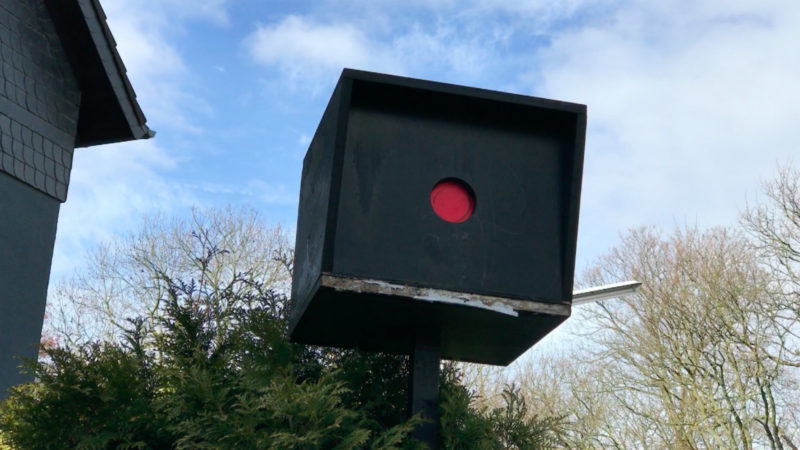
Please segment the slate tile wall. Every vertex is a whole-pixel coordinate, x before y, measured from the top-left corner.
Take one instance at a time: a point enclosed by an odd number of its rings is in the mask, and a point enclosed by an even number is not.
[[[0,103],[0,170],[61,201],[66,200],[72,161],[81,94],[53,24],[42,0],[3,0],[0,4]]]

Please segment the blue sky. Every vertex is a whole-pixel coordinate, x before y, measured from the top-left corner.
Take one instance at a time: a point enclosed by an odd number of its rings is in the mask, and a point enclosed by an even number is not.
[[[620,232],[635,226],[733,225],[747,202],[759,202],[760,186],[797,153],[800,140],[800,4],[795,0],[606,1],[596,0],[535,1],[527,0],[353,0],[349,2],[280,0],[101,0],[149,125],[158,132],[156,139],[77,150],[68,200],[61,210],[51,284],[81,267],[86,252],[99,242],[136,229],[143,215],[164,212],[171,215],[187,215],[192,206],[247,206],[258,210],[268,221],[294,227],[303,155],[343,66],[571,101],[588,105],[589,117],[578,252],[578,271],[616,243]]]

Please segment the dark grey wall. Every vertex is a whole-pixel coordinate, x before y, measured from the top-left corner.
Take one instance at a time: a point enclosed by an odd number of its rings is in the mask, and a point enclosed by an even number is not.
[[[0,399],[8,387],[31,379],[18,373],[16,355],[36,358],[46,301],[46,295],[60,203],[66,200],[81,97],[76,80],[49,15],[41,0],[1,0],[0,5],[0,140]]]
[[[81,97],[76,80],[44,4],[38,0],[3,0],[0,4],[0,60],[2,64],[0,75],[0,170],[61,201],[66,200]]]
[[[17,367],[19,361],[12,356],[17,355],[35,358],[37,354],[46,301],[45,302],[60,202],[53,198],[5,174],[0,172],[0,260],[0,399],[7,387],[30,380],[19,374]]]

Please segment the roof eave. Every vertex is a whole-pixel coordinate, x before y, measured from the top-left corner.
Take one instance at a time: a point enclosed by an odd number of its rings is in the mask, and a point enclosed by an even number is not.
[[[107,22],[105,14],[98,0],[45,0],[82,92],[82,98],[75,146],[80,147],[149,138],[156,134],[146,126],[146,118],[139,104]]]

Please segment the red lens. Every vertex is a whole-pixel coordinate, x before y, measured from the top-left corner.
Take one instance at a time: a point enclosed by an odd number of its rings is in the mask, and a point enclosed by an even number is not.
[[[475,195],[472,189],[466,183],[461,180],[453,178],[449,178],[441,181],[435,185],[430,194],[430,200],[433,210],[439,217],[448,222],[455,223],[460,223],[465,221],[471,216],[474,211],[475,205]]]

